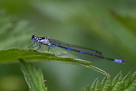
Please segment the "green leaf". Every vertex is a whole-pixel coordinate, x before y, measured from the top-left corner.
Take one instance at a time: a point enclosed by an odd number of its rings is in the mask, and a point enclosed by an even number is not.
[[[136,73],[135,71],[131,77],[130,82],[130,83],[126,90],[127,91],[136,91]]]
[[[123,79],[123,76],[121,72],[118,74],[117,73],[117,77],[116,75],[112,82],[111,81],[109,77],[104,77],[100,85],[98,79],[98,78],[94,81],[90,89],[90,90],[88,90],[89,88],[88,87],[90,86],[88,86],[83,90],[82,88],[82,91],[132,91],[136,91],[136,73],[135,71],[131,77],[130,75],[130,71]]]
[[[124,87],[123,76],[121,72],[113,79],[113,91],[119,90],[119,91],[123,90]]]
[[[31,64],[27,63],[25,63],[23,59],[19,59],[19,60],[21,63],[21,69],[24,75],[26,81],[29,87],[29,91],[47,91],[47,88],[45,86],[43,77],[42,73],[40,69],[39,70],[35,70],[37,69]]]
[[[55,61],[67,63],[79,65],[92,69],[103,74],[107,76],[110,76],[108,73],[103,70],[92,65],[91,66],[91,62],[82,60],[79,60],[71,58],[57,57],[52,54],[48,53],[43,53],[33,50],[28,50],[20,49],[22,50],[18,49],[9,49],[7,50],[1,50],[0,53],[0,61],[1,59],[0,63],[7,63],[14,62],[18,62],[18,58],[19,60],[20,58],[25,60],[26,61],[34,61],[32,62],[37,61]]]
[[[125,88],[126,89],[131,83],[131,79],[130,75],[131,77],[130,73],[130,71],[123,79],[124,84]]]
[[[88,85],[85,90],[85,91],[89,91],[90,90],[89,85]]]
[[[98,77],[93,83],[89,91],[101,90],[99,89],[100,87]],[[86,90],[85,89],[85,91],[86,91]]]
[[[110,78],[109,77],[105,77],[102,81],[101,86],[102,91],[110,91],[112,87]]]

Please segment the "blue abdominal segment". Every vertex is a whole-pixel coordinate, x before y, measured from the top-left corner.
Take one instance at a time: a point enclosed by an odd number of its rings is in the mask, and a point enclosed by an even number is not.
[[[114,62],[123,63],[125,63],[125,61],[120,59],[114,59]]]
[[[84,51],[80,51],[80,53],[86,53]]]
[[[69,50],[74,50],[71,48],[66,48]]]

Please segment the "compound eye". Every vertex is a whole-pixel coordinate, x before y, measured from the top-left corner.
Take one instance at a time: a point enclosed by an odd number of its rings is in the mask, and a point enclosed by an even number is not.
[[[34,38],[34,35],[32,35],[32,38]]]
[[[34,35],[34,38],[36,38],[36,35]]]
[[[35,39],[36,37],[36,35],[32,35],[32,39]]]

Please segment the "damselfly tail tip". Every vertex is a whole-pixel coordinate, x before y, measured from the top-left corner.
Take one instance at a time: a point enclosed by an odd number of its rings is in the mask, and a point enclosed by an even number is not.
[[[118,59],[114,59],[114,62],[121,63],[125,63],[125,60]]]
[[[122,60],[122,63],[125,63],[125,60]]]

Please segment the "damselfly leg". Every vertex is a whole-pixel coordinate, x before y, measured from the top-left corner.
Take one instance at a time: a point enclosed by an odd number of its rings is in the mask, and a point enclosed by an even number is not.
[[[52,46],[49,46],[54,55],[55,55],[51,47]]]
[[[28,47],[27,48],[27,49],[31,47],[36,43],[34,42],[33,44]]]
[[[32,49],[31,48],[37,47],[39,45],[36,43],[36,46],[33,46],[35,44],[35,42],[31,45],[28,48]],[[33,47],[32,47],[33,46]]]
[[[48,47],[48,53],[50,48],[51,47]]]
[[[38,45],[41,46],[37,49],[35,50],[38,50],[44,47],[42,46],[44,45]]]

